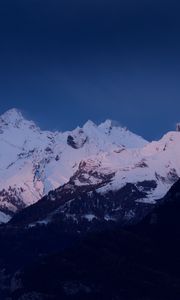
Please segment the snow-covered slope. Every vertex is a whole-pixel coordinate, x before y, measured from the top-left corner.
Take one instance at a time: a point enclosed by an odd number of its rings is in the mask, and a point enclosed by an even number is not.
[[[180,132],[169,132],[159,141],[150,143],[141,148],[137,149],[125,149],[118,154],[115,150],[112,154],[106,153],[106,159],[101,160],[103,168],[108,168],[116,173],[113,179],[110,183],[99,189],[99,192],[105,193],[107,191],[111,189],[112,191],[118,190],[122,187],[128,182],[137,185],[138,182],[147,181],[154,181],[155,185],[153,189],[150,189],[146,198],[140,199],[137,201],[142,201],[148,203],[154,203],[154,201],[162,197],[170,188],[173,183],[177,181],[180,175]],[[142,188],[140,186],[140,191]]]
[[[148,144],[144,139],[119,126],[108,120],[98,126],[89,120],[81,129],[79,127],[72,131],[62,133],[58,132],[42,131],[36,126],[34,122],[26,120],[19,111],[14,108],[4,113],[0,118],[0,212],[10,215],[35,202],[50,191],[68,182],[69,180],[78,169],[79,165],[82,161],[91,161],[93,165],[99,166],[109,170],[114,169],[121,167],[117,165],[121,152],[127,149],[141,148]],[[3,214],[1,220],[5,220]]]
[[[180,175],[180,131],[169,132],[159,141],[149,143],[142,138],[119,126],[112,121],[108,120],[98,126],[89,120],[82,128],[78,127],[75,130],[66,132],[58,132],[42,131],[31,121],[25,120],[20,112],[16,108],[8,111],[0,117],[0,212],[1,210],[0,220],[5,221],[13,214],[31,204],[36,202],[50,191],[66,184],[64,188],[69,193],[77,187],[81,190],[88,190],[88,194],[93,188],[99,196],[106,197],[111,192],[109,199],[113,199],[112,193],[116,193],[122,191],[120,195],[124,195],[122,200],[131,212],[131,206],[141,203],[154,204],[156,200],[162,198],[172,185],[177,180]],[[117,202],[115,207],[116,212],[122,210],[122,203]],[[63,208],[67,213],[71,215],[71,205],[67,204],[70,206]],[[92,216],[92,210],[90,207],[88,212],[86,208],[86,215]],[[68,197],[74,208],[74,198]],[[78,204],[78,215],[81,208],[79,202]],[[132,213],[128,213],[128,219]]]

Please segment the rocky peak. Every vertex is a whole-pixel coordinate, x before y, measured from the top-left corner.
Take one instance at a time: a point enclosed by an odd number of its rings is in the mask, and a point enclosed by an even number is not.
[[[15,122],[23,120],[23,118],[22,114],[18,109],[14,108],[12,109],[11,109],[7,111],[3,114],[1,115],[0,120],[5,123],[15,123]]]
[[[97,126],[93,121],[89,120],[84,124],[83,129],[86,131],[88,131],[96,128]]]
[[[99,125],[99,128],[105,128],[116,127],[120,127],[121,128],[120,124],[116,121],[109,119],[106,120]]]
[[[8,127],[13,127],[17,128],[21,127],[22,124],[24,128],[25,124],[26,125],[31,128],[36,128],[36,126],[34,122],[33,121],[29,121],[25,119],[20,110],[16,109],[17,108],[12,108],[0,116],[0,125],[1,129],[10,128]]]

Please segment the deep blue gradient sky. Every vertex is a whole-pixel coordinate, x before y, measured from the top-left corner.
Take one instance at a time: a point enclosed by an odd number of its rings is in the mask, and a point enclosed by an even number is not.
[[[180,1],[152,0],[52,0],[1,0],[0,5],[0,114],[11,107],[16,107],[22,110],[27,117],[36,120],[42,128],[63,130],[70,129],[83,124],[88,118],[98,123],[110,117],[148,139],[155,139],[175,127],[175,123],[180,120]]]

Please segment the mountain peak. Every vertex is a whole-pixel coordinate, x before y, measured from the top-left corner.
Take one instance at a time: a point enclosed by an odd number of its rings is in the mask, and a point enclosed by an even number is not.
[[[11,108],[13,109],[10,109],[0,116],[1,120],[5,121],[3,122],[12,123],[16,123],[14,122],[22,120],[24,119],[22,114],[21,111],[15,108]]]
[[[108,119],[106,120],[100,124],[99,123],[99,127],[111,127],[113,125],[112,122],[113,124],[112,120]]]
[[[117,127],[122,128],[117,121],[112,120],[110,119],[106,119],[106,120],[98,125],[96,125],[93,121],[89,120],[84,124],[83,128],[86,129],[90,129],[95,128],[104,130],[108,130],[114,128],[112,127]]]
[[[83,128],[86,129],[97,127],[97,126],[93,121],[89,120],[84,124]]]
[[[119,123],[120,122],[116,121],[110,119],[106,119],[104,122],[100,123],[98,127],[104,129],[109,129],[113,127],[117,127],[122,128]]]
[[[0,116],[0,125],[1,129],[4,128],[14,127],[15,128],[20,128],[25,126],[31,128],[37,128],[36,124],[32,121],[26,120],[22,114],[21,111],[15,108],[14,108],[7,110],[5,113]]]

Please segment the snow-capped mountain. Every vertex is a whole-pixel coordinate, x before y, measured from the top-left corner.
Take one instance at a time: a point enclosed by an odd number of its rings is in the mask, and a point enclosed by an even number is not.
[[[81,164],[86,161],[92,170],[99,167],[100,173],[104,167],[104,172],[114,172],[114,165],[116,162],[113,157],[118,155],[126,149],[136,148],[140,148],[147,145],[147,141],[142,138],[119,126],[108,120],[98,126],[89,120],[82,128],[78,127],[75,130],[67,132],[57,132],[43,131],[38,128],[33,121],[28,121],[22,116],[21,112],[15,109],[11,109],[5,113],[0,118],[0,207],[1,213],[0,217],[2,221],[8,220],[11,215],[29,205],[36,202],[50,191],[68,182],[71,177],[77,172]],[[112,166],[106,164],[112,155]]]
[[[136,214],[141,202],[145,205],[154,204],[156,200],[162,198],[172,185],[180,177],[180,131],[168,132],[160,141],[148,143],[147,141],[113,122],[108,120],[98,126],[89,120],[82,128],[78,127],[74,131],[60,132],[41,131],[32,121],[26,120],[18,110],[14,109],[8,111],[0,117],[0,217],[2,222],[6,221],[16,212],[36,202],[50,191],[57,189],[57,194],[63,199],[59,211],[73,218],[85,217],[89,220],[95,218],[100,214],[107,219],[125,218],[129,220]],[[58,197],[52,193],[47,198],[53,200]],[[84,202],[83,193],[88,200]],[[99,209],[103,206],[103,212]],[[64,193],[69,195],[65,198]]]

